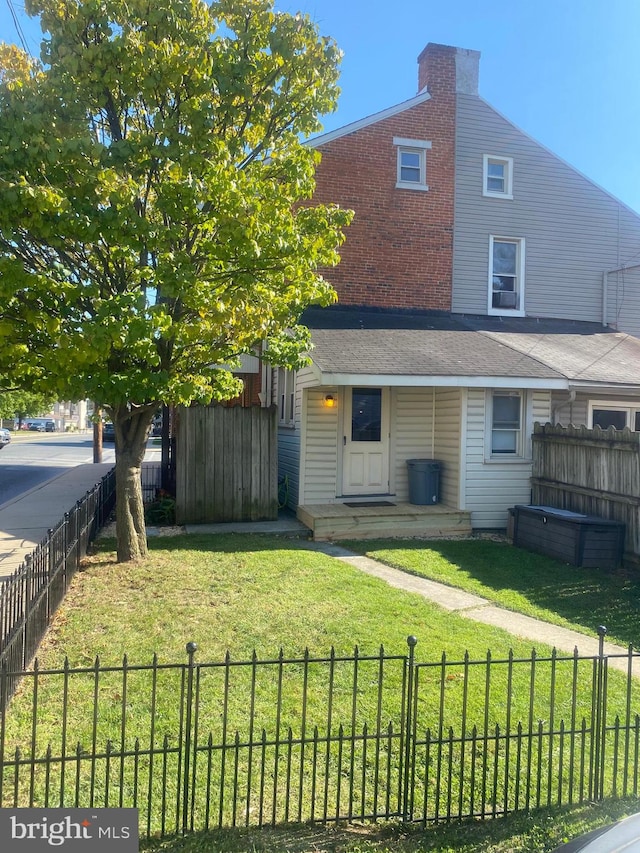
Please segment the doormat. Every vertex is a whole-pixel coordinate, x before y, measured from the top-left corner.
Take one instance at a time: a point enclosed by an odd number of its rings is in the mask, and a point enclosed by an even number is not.
[[[392,502],[386,501],[372,501],[368,502],[345,502],[344,505],[351,508],[368,507],[387,507],[396,506],[396,504]]]

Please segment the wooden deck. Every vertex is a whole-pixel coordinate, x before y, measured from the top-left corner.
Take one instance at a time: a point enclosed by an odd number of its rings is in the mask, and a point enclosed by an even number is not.
[[[395,537],[438,538],[444,536],[470,536],[472,531],[469,512],[454,510],[441,505],[420,506],[407,503],[398,503],[393,506],[367,506],[349,507],[342,503],[299,506],[297,510],[297,518],[312,530],[313,540],[331,540],[351,538],[379,538]]]

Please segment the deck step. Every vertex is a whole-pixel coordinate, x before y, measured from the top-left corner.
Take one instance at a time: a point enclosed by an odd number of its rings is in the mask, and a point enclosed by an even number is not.
[[[451,509],[439,505],[421,506],[404,503],[391,507],[375,506],[348,507],[344,504],[327,504],[298,506],[297,518],[312,531],[313,540],[333,540],[353,538],[420,538],[431,539],[454,536],[465,537],[472,534],[470,513]]]

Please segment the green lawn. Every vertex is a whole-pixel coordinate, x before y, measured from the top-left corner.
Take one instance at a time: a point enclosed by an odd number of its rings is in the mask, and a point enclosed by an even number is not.
[[[609,641],[640,648],[640,571],[624,570],[613,571],[579,568],[513,546],[507,543],[489,540],[445,540],[428,542],[413,540],[386,540],[344,542],[345,546],[395,567],[478,594],[506,608],[595,636],[598,625],[607,626]]]
[[[33,679],[26,679],[7,716],[7,756],[20,747],[22,757],[32,753],[42,756],[51,742],[53,755],[89,752],[92,740],[102,745],[108,738],[121,747],[124,787],[139,785],[146,771],[143,761],[131,766],[135,737],[148,744],[151,701],[158,722],[150,740],[172,739],[181,726],[179,674],[167,671],[157,677],[157,696],[150,700],[148,671],[142,670],[156,654],[159,665],[186,661],[185,644],[196,641],[198,662],[235,662],[279,657],[327,656],[332,646],[336,656],[377,656],[382,645],[388,655],[404,655],[407,635],[417,636],[416,661],[435,665],[422,671],[419,708],[421,725],[435,727],[442,711],[444,727],[459,728],[463,706],[467,728],[504,726],[506,692],[510,691],[512,719],[548,719],[548,698],[554,683],[556,726],[572,702],[571,663],[559,665],[555,674],[542,660],[536,663],[535,707],[529,705],[531,643],[443,611],[420,597],[391,587],[297,541],[273,537],[228,535],[152,538],[150,560],[139,564],[117,565],[111,541],[103,541],[75,579],[40,650],[39,669],[87,667],[85,674],[67,676],[65,672],[38,677],[38,726],[32,727]],[[145,843],[148,850],[225,851],[380,853],[428,850],[497,851],[551,850],[564,836],[615,818],[624,807],[615,802],[611,806],[581,807],[565,812],[546,812],[533,820],[521,814],[497,821],[425,832],[390,827],[219,832]],[[507,602],[508,564],[515,565],[510,602],[527,601],[522,580],[524,553],[490,542],[387,543],[381,555],[400,564],[407,555],[414,560],[413,572],[426,563],[437,565],[438,578],[486,594],[500,583],[490,575],[495,561]],[[359,662],[357,690],[353,690],[355,668],[352,661],[336,664],[331,724],[350,726],[352,717],[374,722],[380,701],[383,720],[398,717],[403,671],[393,663],[385,671],[385,690],[378,692],[379,675],[376,662]],[[251,667],[229,669],[229,701],[222,712],[225,668],[202,668],[198,688],[200,725],[218,731],[223,724],[246,740]],[[326,666],[309,667],[294,662],[286,674],[279,726],[300,735],[302,713],[307,730],[326,724]],[[251,717],[256,727],[273,730],[275,669],[256,679]],[[623,714],[628,701],[640,707],[640,696],[627,697],[620,676],[610,674],[608,715]],[[47,763],[20,789],[20,801],[29,796],[39,803],[45,786],[58,778]],[[510,648],[520,664],[509,673],[504,664],[494,663],[490,680],[483,666],[471,667],[465,682],[463,658],[484,662],[490,649],[493,662],[507,659]],[[590,714],[591,669],[587,664],[578,679],[578,714]],[[118,667],[127,655],[126,685],[120,670],[93,678],[92,665]],[[554,578],[548,560],[528,554],[532,571]],[[4,790],[10,795],[14,784],[8,772]],[[105,793],[105,783],[97,780],[98,801]],[[546,609],[555,620],[568,618],[551,611],[551,598]],[[445,670],[442,666],[443,652],[447,661],[460,662]],[[300,704],[302,678],[305,683],[304,712]],[[549,655],[551,649],[537,648],[539,659]],[[67,713],[63,716],[62,695],[67,696]],[[117,785],[111,781],[111,797],[118,795]],[[627,801],[624,814],[635,809]],[[240,776],[248,770],[240,761]]]
[[[130,663],[148,663],[155,652],[163,663],[185,660],[184,645],[191,640],[198,644],[197,660],[221,660],[228,649],[234,659],[248,659],[255,648],[259,656],[274,656],[282,647],[287,656],[301,655],[307,647],[312,654],[327,654],[332,645],[338,654],[352,653],[356,644],[363,654],[376,654],[381,644],[391,653],[405,653],[408,634],[418,637],[417,655],[420,660],[439,660],[443,652],[459,660],[467,650],[472,658],[484,658],[489,647],[494,657],[506,655],[511,647],[517,655],[530,655],[532,643],[516,639],[505,631],[459,619],[418,596],[392,588],[345,563],[305,547],[305,543],[279,537],[230,535],[216,536],[196,535],[150,539],[151,558],[143,564],[117,565],[110,540],[101,541],[99,553],[89,559],[71,587],[39,657],[43,666],[59,665],[67,656],[71,666],[91,664],[98,654],[102,664],[118,664],[127,653]],[[444,543],[444,545],[490,545],[495,543]]]

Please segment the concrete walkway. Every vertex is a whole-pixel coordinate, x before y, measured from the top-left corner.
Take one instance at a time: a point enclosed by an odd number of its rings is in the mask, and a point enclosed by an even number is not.
[[[278,521],[191,525],[171,530],[188,534],[253,533],[299,537],[301,547],[318,551],[346,563],[395,587],[421,596],[446,610],[466,619],[500,628],[535,645],[542,644],[556,648],[558,652],[571,655],[576,648],[582,657],[598,654],[598,639],[498,607],[485,598],[390,567],[378,561],[357,554],[335,543],[308,541],[308,529],[293,517],[282,516]],[[77,466],[0,507],[0,580],[11,573],[61,519],[113,465],[107,463],[102,465],[90,464]],[[627,671],[627,649],[605,642],[605,653],[610,656],[609,666]],[[640,660],[634,660],[634,674],[640,678]]]
[[[500,628],[520,638],[536,643],[542,643],[571,656],[576,648],[581,656],[597,655],[599,650],[599,637],[593,637],[499,607],[484,598],[447,585],[419,577],[334,545],[318,549],[368,574],[383,580],[391,586],[420,595],[446,610],[467,619]],[[628,665],[628,652],[626,648],[605,642],[604,647],[605,654],[610,656],[609,666],[626,672]],[[634,675],[640,678],[640,657],[633,662]]]

